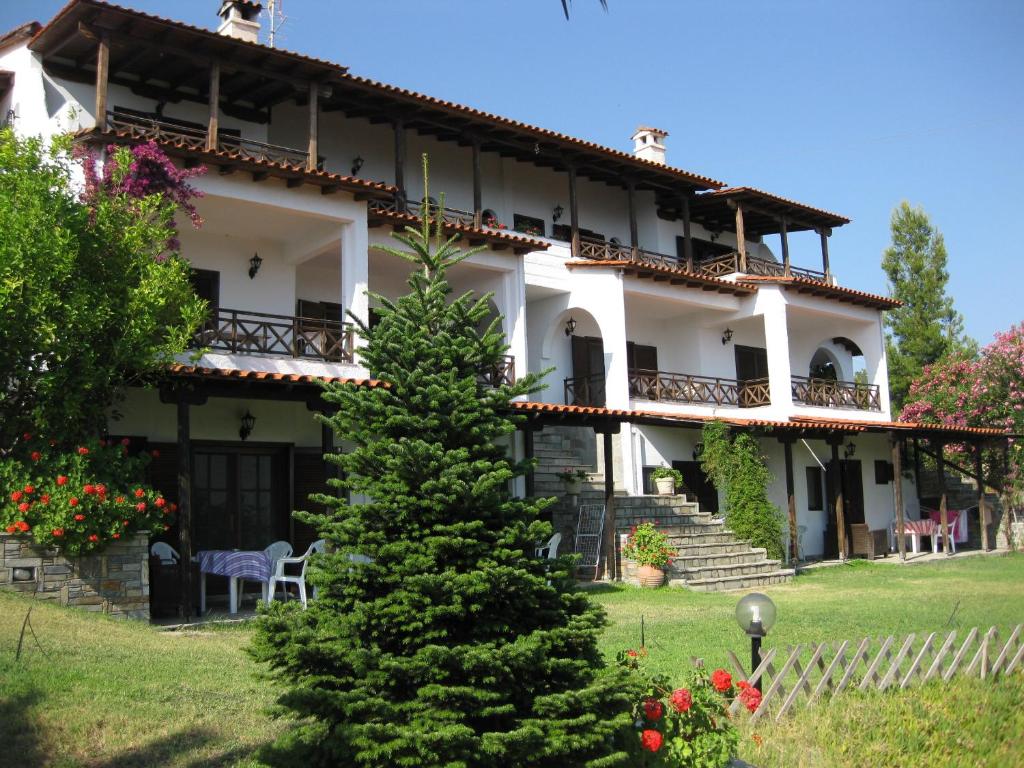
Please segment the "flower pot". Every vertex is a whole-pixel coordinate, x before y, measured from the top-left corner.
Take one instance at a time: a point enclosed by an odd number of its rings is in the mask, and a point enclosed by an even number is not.
[[[637,575],[640,586],[646,588],[655,588],[663,586],[665,574],[663,569],[654,566],[646,565],[638,566]]]
[[[566,494],[571,495],[579,495],[581,488],[581,481],[577,478],[572,480],[565,480],[564,482]]]
[[[657,494],[662,495],[673,495],[675,492],[675,480],[671,477],[662,477],[657,479],[654,481],[656,488]]]

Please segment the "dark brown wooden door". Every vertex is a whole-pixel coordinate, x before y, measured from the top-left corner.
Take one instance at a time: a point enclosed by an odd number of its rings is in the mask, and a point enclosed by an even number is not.
[[[840,460],[838,469],[832,460],[826,466],[826,503],[828,514],[824,536],[824,557],[829,558],[838,557],[838,533],[835,494],[837,482],[842,484],[844,507],[844,518],[847,543],[851,540],[850,524],[863,523],[865,519],[862,467],[860,460]]]
[[[600,337],[590,337],[572,336],[572,354],[574,389],[574,404],[600,406],[605,405],[605,377],[603,343]]]

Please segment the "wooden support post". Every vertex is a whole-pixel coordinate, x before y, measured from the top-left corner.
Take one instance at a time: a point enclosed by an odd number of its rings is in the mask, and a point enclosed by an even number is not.
[[[838,448],[842,441],[842,435],[838,435],[838,439],[835,437],[828,439],[831,446],[831,457],[833,472],[834,505],[836,516],[838,551],[839,560],[844,562],[847,558],[843,482],[843,469],[840,461]]]
[[[790,536],[789,537],[790,562],[794,564],[798,562],[799,558],[798,533],[794,473],[793,467],[792,438],[780,438],[784,449],[785,477],[787,496],[788,519]]]
[[[186,392],[183,388],[178,390],[177,409],[177,443],[176,447],[179,542],[180,593],[179,612],[181,619],[188,620],[193,615],[192,566],[191,472],[190,407]]]
[[[635,187],[635,183],[631,180],[626,182],[627,191],[628,213],[631,250],[631,255],[634,260],[637,260],[639,245]]]
[[[784,217],[780,219],[780,228],[781,250],[783,262],[783,268],[784,276],[788,277],[791,276],[791,267],[788,240],[787,222]]]
[[[602,561],[604,565],[602,577],[611,580],[617,579],[616,566],[616,519],[614,489],[614,473],[613,434],[618,431],[618,425],[601,427],[601,432],[603,439],[603,453],[605,488],[605,512],[604,525],[601,548],[604,556]]]
[[[983,446],[980,442],[975,445],[975,473],[978,484],[978,507],[981,535],[982,547],[983,551],[989,551],[989,545],[988,527],[983,470]]]
[[[396,118],[393,125],[394,133],[395,184],[397,191],[395,197],[397,206],[402,214],[406,212],[407,198],[404,179],[404,173],[406,157],[406,142],[404,120],[400,118]]]
[[[896,523],[897,551],[901,562],[906,561],[906,551],[905,536],[903,532],[905,514],[902,487],[902,448],[900,438],[894,433],[890,433],[891,455],[893,469],[894,500]]]
[[[473,188],[473,204],[474,226],[478,228],[482,227],[482,184],[481,161],[481,143],[479,138],[474,136],[472,140],[472,166]]]
[[[692,272],[694,267],[692,236],[691,231],[690,208],[688,195],[681,196],[681,208],[683,220],[684,254],[687,271]]]
[[[575,166],[568,166],[569,188],[569,199],[571,234],[571,253],[574,258],[578,258],[580,253],[579,216],[577,194],[577,178]]]
[[[831,234],[831,229],[821,229],[819,232],[821,244],[823,270],[826,282],[831,282],[831,278],[828,243],[828,239]]]
[[[747,267],[744,224],[742,204],[736,203],[735,208],[735,225],[736,231],[738,260],[737,269],[739,273],[746,273]]]
[[[317,169],[318,163],[318,118],[319,114],[318,103],[319,87],[316,82],[310,82],[308,91],[309,113],[309,136],[307,166],[307,171],[313,171]]]
[[[951,554],[949,534],[947,489],[946,485],[945,470],[944,447],[943,443],[939,442],[936,445],[936,451],[940,498],[939,510],[940,514],[940,521],[944,550],[944,554],[948,556]]]
[[[107,123],[107,111],[109,68],[109,52],[110,48],[109,37],[105,34],[100,36],[98,41],[96,71],[95,96],[95,127],[100,130],[105,130]]]
[[[209,100],[209,111],[206,149],[212,151],[217,149],[219,128],[219,99],[220,77],[220,61],[215,61],[211,64],[208,100]]]

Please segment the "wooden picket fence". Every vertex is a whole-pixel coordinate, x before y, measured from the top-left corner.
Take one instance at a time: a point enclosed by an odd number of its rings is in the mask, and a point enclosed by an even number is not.
[[[1000,643],[996,626],[983,633],[973,627],[958,645],[956,630],[943,637],[935,632],[925,635],[921,643],[917,634],[910,634],[899,644],[893,636],[879,639],[864,638],[858,644],[851,641],[801,645],[784,649],[762,649],[759,667],[749,677],[735,654],[730,651],[729,656],[736,675],[751,682],[761,681],[763,694],[761,704],[752,717],[753,723],[773,713],[777,721],[790,712],[803,696],[808,706],[847,690],[904,689],[915,683],[923,683],[933,679],[948,681],[955,675],[977,675],[983,680],[1008,675],[1020,666],[1024,671],[1024,623],[1014,628],[1005,643]],[[729,707],[734,715],[742,704],[737,698]]]

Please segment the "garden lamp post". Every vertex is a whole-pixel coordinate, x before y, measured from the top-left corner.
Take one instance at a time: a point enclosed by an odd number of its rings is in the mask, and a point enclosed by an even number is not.
[[[761,642],[776,621],[776,607],[769,597],[760,593],[751,593],[742,598],[736,606],[736,620],[740,627],[751,639],[751,674],[756,670],[760,662],[760,652]],[[753,684],[756,689],[761,692],[762,686],[760,676]]]

